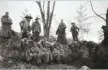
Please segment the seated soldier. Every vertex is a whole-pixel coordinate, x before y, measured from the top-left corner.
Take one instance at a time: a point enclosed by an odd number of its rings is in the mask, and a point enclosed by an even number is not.
[[[39,58],[40,58],[42,62],[48,63],[49,62],[51,58],[49,57],[51,57],[50,53],[46,47],[45,45],[44,47],[44,40],[43,42],[42,40],[38,42],[38,45],[40,50],[39,54]]]
[[[30,56],[31,60],[35,60],[37,64],[41,63],[41,61],[39,57],[40,50],[38,46],[37,45],[36,43],[35,46],[33,46],[30,50]]]
[[[60,58],[62,59],[59,60],[63,61],[65,57],[65,51],[62,45],[58,43],[57,44],[57,49],[58,49],[60,53],[58,54],[60,54]]]
[[[19,47],[20,46],[19,41],[20,41],[18,37],[17,33],[12,30],[11,33],[11,38],[7,41],[9,41],[8,45],[10,45],[12,47]]]
[[[40,54],[41,50],[40,52],[40,49],[36,43],[29,39],[25,38],[24,37],[21,41],[21,48],[23,52],[22,51],[23,56],[25,59],[25,60],[29,62],[30,61],[34,61],[37,65],[38,64],[41,63]],[[35,61],[36,61],[37,62],[35,62]]]
[[[64,52],[62,48],[61,50],[61,46],[57,43],[56,42],[53,46],[52,51],[52,55],[53,61],[57,61],[59,64],[60,62],[61,61],[63,56],[63,52]]]
[[[8,44],[7,47],[9,47],[8,54],[9,54],[9,57],[16,57],[17,56],[18,57],[20,53],[19,52],[20,52],[20,48],[19,48],[21,44],[17,35],[14,31],[11,32],[12,35],[10,39],[8,39],[9,43]],[[10,54],[9,53],[10,53]]]
[[[82,45],[79,51],[82,53],[83,57],[84,58],[88,58],[89,56],[89,51],[87,47],[87,42],[85,41],[83,41]]]
[[[22,52],[21,56],[23,56],[26,61],[30,61],[31,60],[30,53],[31,48],[34,46],[33,43],[33,41],[27,38],[23,38],[21,41],[21,52],[22,50],[21,54]]]

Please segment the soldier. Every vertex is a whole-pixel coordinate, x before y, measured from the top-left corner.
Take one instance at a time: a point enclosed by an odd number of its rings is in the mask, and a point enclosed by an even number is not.
[[[73,42],[78,41],[78,33],[79,29],[75,24],[74,22],[70,24],[72,24],[71,30],[70,30],[72,33],[73,41],[75,41]]]
[[[32,23],[32,27],[33,39],[37,42],[39,41],[40,35],[39,37],[41,30],[41,26],[38,20],[40,19],[37,17],[36,16],[35,22]]]
[[[63,21],[62,19],[61,22],[62,23],[60,23],[58,28],[56,32],[56,35],[58,35],[57,42],[63,45],[67,45],[67,41],[65,32],[66,28],[66,26],[64,22]]]
[[[65,53],[64,55],[64,50],[62,45],[56,42],[53,46],[52,53],[53,60],[56,60],[58,64],[59,63],[61,63],[59,62],[64,60]]]
[[[30,19],[31,21],[32,17],[28,15],[26,15],[24,20],[21,21],[20,24],[22,34],[22,38],[29,38],[29,34],[31,30],[30,25]]]
[[[38,44],[40,51],[39,56],[42,62],[47,63],[51,63],[52,58],[50,50],[49,51],[48,46],[46,46],[45,42],[47,41],[41,40],[38,42]]]
[[[9,13],[7,12],[6,11],[5,16],[4,14],[1,18],[2,27],[1,32],[1,36],[5,38],[10,38],[11,36],[11,29],[12,21],[10,17],[9,18]]]

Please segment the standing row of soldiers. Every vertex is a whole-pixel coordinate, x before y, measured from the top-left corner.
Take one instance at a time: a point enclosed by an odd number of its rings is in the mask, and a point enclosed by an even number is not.
[[[32,18],[31,16],[27,15],[26,14],[24,21],[23,19],[20,23],[21,32],[22,34],[22,38],[30,38],[30,37],[34,40],[37,42],[39,41],[41,29],[41,26],[38,20],[41,18],[36,17],[35,21],[33,22],[31,28],[30,26],[30,22]],[[6,11],[5,16],[4,14],[1,18],[2,28],[0,34],[2,37],[6,38],[10,38],[11,36],[11,30],[12,32],[11,27],[11,26],[13,23],[10,17],[9,18],[9,13],[7,12]],[[64,22],[63,21],[62,19],[61,22],[62,23],[60,23],[58,28],[56,32],[56,36],[57,34],[58,36],[57,42],[61,44],[67,44],[66,35],[65,31],[67,27],[66,26]],[[78,33],[79,29],[75,24],[74,22],[70,24],[72,24],[71,30],[73,39],[73,41],[78,41]],[[30,34],[30,33],[32,30],[33,36],[31,37]]]
[[[58,28],[56,32],[56,35],[58,35],[57,43],[58,42],[63,45],[63,44],[66,45],[67,45],[66,35],[65,31],[67,27],[66,26],[64,22],[63,21],[62,19],[61,22],[62,23],[60,23]],[[73,39],[74,43],[76,41],[78,41],[78,34],[79,28],[75,25],[74,21],[72,24],[71,22],[72,26],[70,31],[72,34]]]
[[[33,18],[30,16],[26,15],[24,20],[21,21],[20,24],[22,34],[22,38],[29,38],[30,36],[30,34],[29,34],[31,31],[31,29],[33,34],[32,39],[35,40],[37,42],[39,41],[39,37],[41,36],[39,36],[41,31],[41,27],[39,21],[38,22],[39,18],[37,16],[34,22],[33,21],[31,28],[30,25],[30,20]]]

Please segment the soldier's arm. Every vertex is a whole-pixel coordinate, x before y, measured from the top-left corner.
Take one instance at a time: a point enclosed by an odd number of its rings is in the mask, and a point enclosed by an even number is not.
[[[33,31],[34,27],[34,21],[31,26],[31,30]]]
[[[10,23],[13,24],[13,22],[11,18],[10,19]]]
[[[79,32],[79,29],[76,25],[76,27],[78,30]]]
[[[21,28],[22,29],[23,29],[23,25],[25,21],[23,20],[19,23]]]
[[[41,33],[41,24],[39,27]],[[39,24],[40,24],[40,23],[39,22]]]
[[[3,22],[7,22],[6,21],[2,15],[1,20],[2,24]]]

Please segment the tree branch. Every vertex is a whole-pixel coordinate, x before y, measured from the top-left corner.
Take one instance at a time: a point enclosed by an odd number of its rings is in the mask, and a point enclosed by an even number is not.
[[[45,15],[42,8],[41,3],[40,1],[34,1],[38,4],[41,14],[42,18],[42,21],[45,25]]]
[[[43,8],[44,20],[45,18],[45,1],[43,1]]]
[[[51,13],[49,23],[50,21],[49,25],[49,29],[50,29],[52,21],[52,19],[54,12],[55,6],[55,2],[54,0],[53,5],[52,12]]]
[[[94,11],[93,6],[91,1],[90,0],[91,7],[93,12],[99,17],[105,21],[107,20],[101,16]]]
[[[48,1],[47,10],[47,19],[46,24],[49,25],[49,21],[50,15],[50,1]]]

